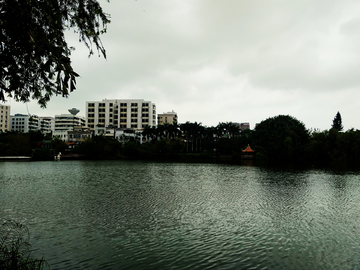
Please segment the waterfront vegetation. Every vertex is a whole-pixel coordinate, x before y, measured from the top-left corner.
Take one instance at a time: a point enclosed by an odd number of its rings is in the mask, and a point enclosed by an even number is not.
[[[42,269],[49,266],[43,258],[39,259],[34,258],[30,257],[31,251],[32,253],[32,248],[29,242],[30,235],[27,227],[14,221],[7,221],[0,226],[0,269],[7,270],[29,270]]]
[[[96,136],[87,139],[71,150],[73,154],[78,154],[88,159],[189,159],[214,160],[213,159],[239,161],[243,150],[249,145],[255,150],[257,161],[273,164],[287,164],[291,163],[319,167],[329,167],[352,168],[360,166],[360,130],[351,129],[344,132],[340,130],[338,115],[334,118],[334,125],[328,130],[321,131],[307,129],[303,123],[295,118],[287,115],[280,115],[265,120],[260,123],[252,130],[242,130],[236,125],[230,122],[220,123],[214,127],[206,127],[200,123],[168,124],[145,128],[142,134],[138,133],[135,137],[122,137],[118,140],[112,137],[104,136]],[[31,156],[36,160],[52,160],[54,156],[60,152],[65,153],[67,147],[66,143],[57,138],[51,138],[51,134],[44,135],[39,132],[22,133],[14,132],[0,133],[0,152],[2,156]]]

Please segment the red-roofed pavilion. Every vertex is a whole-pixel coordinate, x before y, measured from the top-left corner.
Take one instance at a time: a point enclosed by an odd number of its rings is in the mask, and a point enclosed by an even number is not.
[[[254,159],[255,155],[255,151],[252,149],[251,148],[249,144],[243,151],[242,149],[242,154],[241,158],[244,159]]]

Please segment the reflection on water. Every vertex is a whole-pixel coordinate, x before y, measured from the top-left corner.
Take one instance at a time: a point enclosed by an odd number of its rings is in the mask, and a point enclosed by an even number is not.
[[[287,171],[246,166],[215,164],[161,163],[113,161],[96,162],[86,161],[71,161],[67,162],[0,162],[0,213],[2,219],[14,219],[28,226],[32,235],[31,243],[36,250],[35,255],[44,255],[53,269],[250,269],[356,269],[360,268],[360,214],[359,177],[356,173],[337,174],[318,170],[296,171]]]

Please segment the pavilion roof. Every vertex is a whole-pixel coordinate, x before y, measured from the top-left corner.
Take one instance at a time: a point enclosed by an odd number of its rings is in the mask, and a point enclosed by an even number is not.
[[[242,150],[243,153],[250,153],[251,151],[251,153],[255,152],[255,151],[251,149],[250,145],[249,145],[245,148],[247,149]]]

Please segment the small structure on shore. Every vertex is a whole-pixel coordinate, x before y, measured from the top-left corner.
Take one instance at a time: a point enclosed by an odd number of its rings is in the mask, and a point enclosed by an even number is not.
[[[242,150],[241,160],[242,159],[254,159],[255,157],[255,151],[252,149],[251,148],[249,144],[244,150]]]

